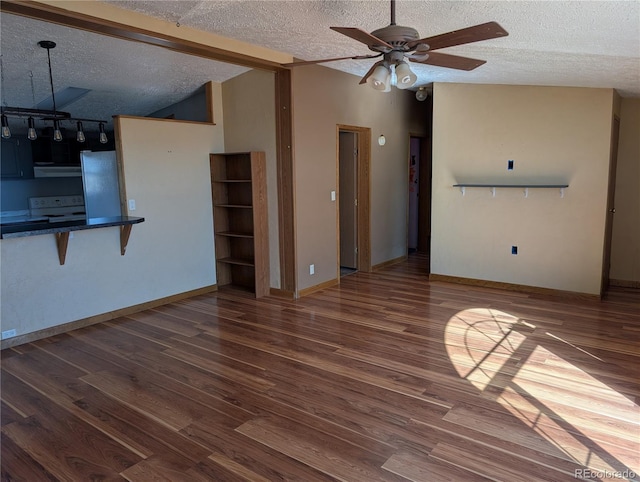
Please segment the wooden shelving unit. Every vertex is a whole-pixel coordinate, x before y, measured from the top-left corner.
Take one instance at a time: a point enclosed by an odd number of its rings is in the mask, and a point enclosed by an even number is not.
[[[217,265],[217,283],[219,287],[231,285],[250,290],[258,297],[269,294],[269,264],[266,174],[265,156],[263,152],[245,152],[243,153],[210,154],[210,162],[214,216],[215,249]]]

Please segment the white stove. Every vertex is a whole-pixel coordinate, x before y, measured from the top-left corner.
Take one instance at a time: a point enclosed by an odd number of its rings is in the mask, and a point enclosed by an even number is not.
[[[29,198],[29,203],[31,218],[45,218],[52,223],[86,219],[86,211],[83,195],[71,195],[69,196],[60,196],[38,197]]]

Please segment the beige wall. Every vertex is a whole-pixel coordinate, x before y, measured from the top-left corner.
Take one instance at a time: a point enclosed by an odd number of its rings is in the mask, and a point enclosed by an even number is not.
[[[137,209],[129,214],[144,217],[146,221],[133,227],[125,257],[120,255],[119,227],[114,227],[75,232],[69,243],[65,266],[59,264],[54,234],[12,239],[3,239],[0,244],[2,264],[0,282],[2,330],[15,329],[20,335],[214,284],[215,274],[211,197],[208,152],[224,150],[222,124],[216,126],[155,120],[122,118],[122,138],[124,165],[128,198],[135,200]],[[220,106],[217,117],[222,119]]]
[[[280,288],[279,234],[278,225],[278,201],[275,102],[275,75],[271,72],[253,70],[223,83],[222,92],[224,115],[224,136],[226,152],[264,151],[266,156],[269,230],[270,286],[274,288]]]
[[[615,204],[616,212],[614,218],[610,277],[614,282],[636,287],[640,286],[640,98],[623,98],[620,111],[620,130],[617,169]]]
[[[613,96],[612,89],[599,89],[453,84],[435,84],[434,89],[433,165],[433,202],[431,272],[438,274],[594,294],[600,293]],[[562,199],[558,189],[531,189],[526,199],[522,189],[498,189],[494,198],[488,188],[468,188],[465,196],[451,185],[462,182],[532,183],[569,184]],[[506,171],[508,159],[515,160],[515,171]],[[511,245],[518,245],[518,256],[511,255]]]
[[[371,128],[372,141],[371,152],[371,235],[372,265],[406,255],[409,132],[425,131],[418,112],[423,105],[415,100],[414,93],[393,89],[388,93],[380,93],[365,85],[358,85],[359,78],[326,67],[310,66],[295,69],[292,74],[293,118],[295,177],[297,260],[298,289],[304,289],[337,278],[337,202],[331,202],[330,192],[337,189],[337,124]],[[379,147],[376,140],[383,133],[387,140],[385,147]],[[309,264],[315,264],[315,275],[309,275]]]

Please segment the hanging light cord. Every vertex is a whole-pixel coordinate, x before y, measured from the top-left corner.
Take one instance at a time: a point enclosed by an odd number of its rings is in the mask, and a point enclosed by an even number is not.
[[[7,105],[5,90],[5,86],[4,71],[3,66],[2,55],[0,55],[0,81],[2,92],[1,90],[2,102],[6,108]]]
[[[54,116],[55,116],[56,110],[56,106],[54,90],[52,73],[50,55],[50,48],[46,48],[47,52],[48,62],[48,66],[50,82],[52,98]]]
[[[30,80],[32,95],[32,107],[36,109],[35,91],[33,77],[33,72],[31,71],[29,71]]]

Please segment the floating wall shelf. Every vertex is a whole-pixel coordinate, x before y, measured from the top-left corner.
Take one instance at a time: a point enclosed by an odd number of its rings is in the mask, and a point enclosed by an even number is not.
[[[529,189],[560,189],[560,198],[564,197],[564,189],[570,186],[567,184],[512,184],[468,183],[453,184],[453,187],[459,187],[464,197],[466,188],[487,188],[491,189],[492,197],[496,197],[496,188],[506,188],[510,189],[517,188],[524,190],[524,196],[528,197]]]

